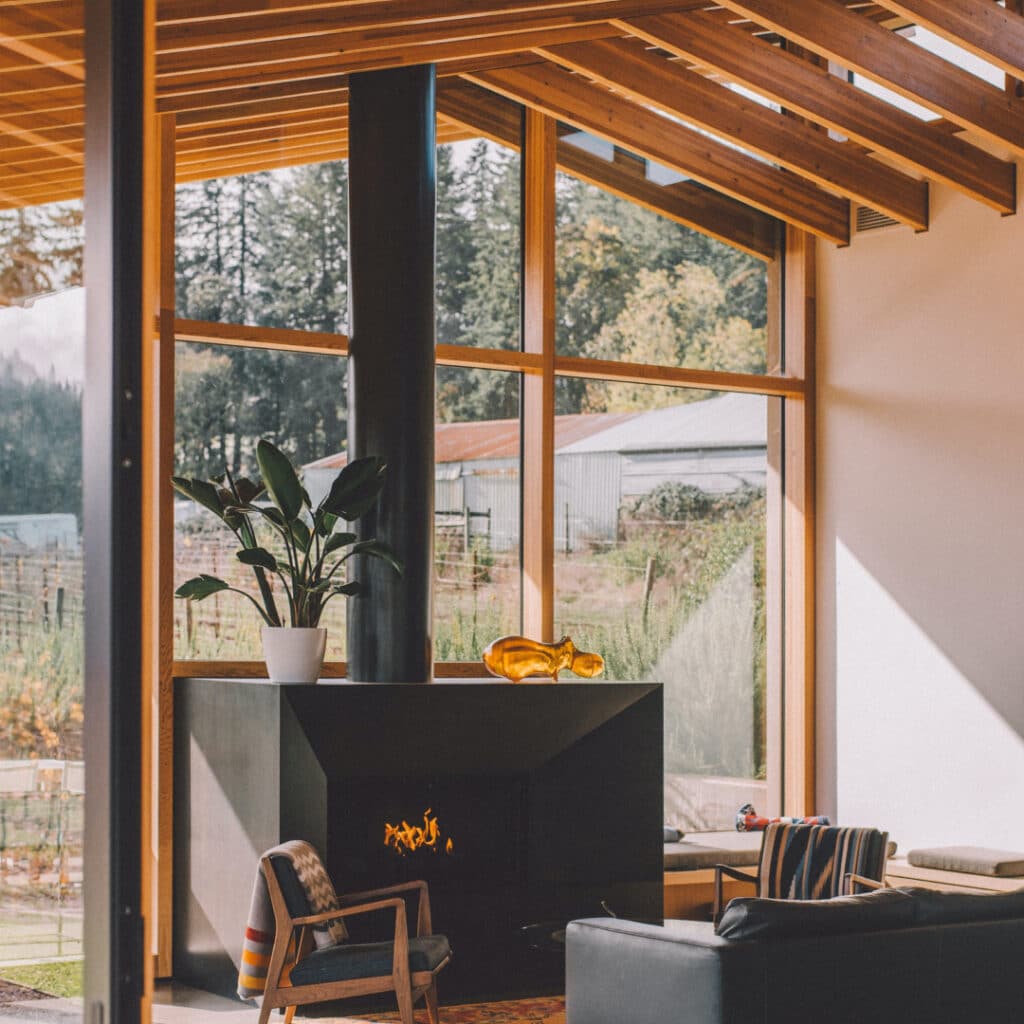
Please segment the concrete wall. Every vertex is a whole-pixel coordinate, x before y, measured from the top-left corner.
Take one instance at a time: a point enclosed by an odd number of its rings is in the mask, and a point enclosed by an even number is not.
[[[822,244],[819,257],[819,345],[818,551],[820,572],[818,639],[820,806],[844,823],[887,827],[904,851],[913,846],[962,843],[1024,850],[1024,372],[1024,214],[1006,218],[943,187],[933,187],[932,228],[921,236],[899,227],[858,235],[846,250]]]

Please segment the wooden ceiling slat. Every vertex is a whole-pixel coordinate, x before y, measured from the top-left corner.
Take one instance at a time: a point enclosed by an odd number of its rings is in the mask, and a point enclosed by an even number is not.
[[[647,49],[644,44],[632,39],[614,39],[542,48],[544,55],[642,104],[652,106],[785,167],[827,189],[870,206],[920,231],[928,227],[928,185],[829,138],[827,134],[741,95]]]
[[[229,132],[218,138],[206,138],[195,140],[179,140],[177,144],[178,159],[184,161],[195,155],[217,157],[225,151],[240,147],[249,147],[251,151],[262,150],[275,144],[284,147],[294,143],[308,144],[317,143],[342,145],[347,143],[347,122],[334,123],[328,122],[313,122],[294,126],[272,129],[261,129],[256,132]]]
[[[999,67],[1014,78],[1024,78],[1024,17],[989,0],[880,0],[882,6],[940,35]]]
[[[302,96],[347,90],[347,75],[333,75],[318,78],[230,88],[213,93],[183,93],[167,96],[157,96],[157,110],[162,113],[174,113],[217,105],[225,105],[249,103],[262,103],[268,100]]]
[[[559,168],[579,178],[763,259],[772,260],[776,255],[779,221],[711,190],[690,182],[682,182],[669,186],[659,186],[647,180],[641,160],[631,160],[626,164],[608,162],[561,139],[557,143],[556,158]],[[438,111],[496,142],[516,149],[520,147],[521,108],[514,102],[467,82],[445,81],[438,88]]]
[[[936,178],[1007,214],[1016,210],[1016,168],[1012,162],[999,159],[959,137],[937,133],[931,125],[881,99],[860,90],[830,72],[721,21],[704,11],[623,22],[623,27],[670,52],[718,72],[726,78],[854,140],[924,174]]]
[[[255,140],[262,138],[272,138],[274,132],[295,131],[314,126],[324,125],[337,128],[342,131],[347,130],[348,116],[336,116],[320,112],[304,113],[275,116],[259,122],[247,122],[241,125],[228,124],[216,125],[206,125],[177,130],[176,136],[179,152],[186,144],[190,148],[200,148],[207,141],[218,141],[230,135],[236,136],[240,138],[249,137]]]
[[[207,107],[186,111],[177,115],[176,119],[179,125],[184,126],[217,123],[235,123],[250,120],[258,120],[274,114],[314,110],[340,111],[347,103],[347,90],[334,93],[319,93],[259,102],[251,102]]]
[[[337,73],[411,64],[434,63],[449,59],[529,49],[543,38],[564,41],[594,38],[617,33],[607,22],[587,21],[555,28],[527,28],[511,31],[497,23],[489,32],[474,26],[449,31],[447,39],[426,31],[382,33],[334,33],[283,41],[276,44],[244,44],[193,51],[189,50],[159,54],[157,60],[158,83],[165,78],[183,74],[195,79],[205,74],[223,74],[231,69],[260,66],[272,71],[278,65],[306,61],[316,66],[318,61],[328,61]]]
[[[253,14],[207,21],[185,21],[170,25],[157,25],[157,52],[240,44],[258,44],[313,36],[338,37],[342,32],[356,39],[400,33],[410,41],[446,41],[466,33],[478,35],[532,29],[551,29],[608,20],[614,17],[631,17],[679,9],[679,4],[670,0],[574,0],[539,5],[535,0],[507,0],[497,3],[454,4],[448,0],[409,0],[397,3],[358,3]]]
[[[33,94],[20,93],[6,96],[0,94],[0,118],[14,118],[24,115],[33,115],[48,114],[61,115],[59,120],[65,120],[71,111],[77,112],[73,119],[77,122],[84,122],[84,89],[80,86],[69,86],[62,90],[51,90],[43,93]]]
[[[668,166],[746,204],[797,225],[817,235],[844,244],[849,240],[849,203],[830,194],[799,177],[773,167],[597,86],[550,63],[520,68],[497,70],[466,76],[489,89],[617,143],[631,151]]]
[[[1011,96],[960,68],[848,9],[838,0],[802,0],[797,4],[786,0],[720,0],[723,6],[770,28],[811,51],[889,87],[904,96],[929,107],[963,127],[977,130],[996,141],[1011,146],[1017,154],[1024,154],[1024,109]]]

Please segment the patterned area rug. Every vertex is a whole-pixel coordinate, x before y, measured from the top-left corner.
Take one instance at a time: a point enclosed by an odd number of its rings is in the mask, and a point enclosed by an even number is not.
[[[468,1004],[460,1006],[441,1007],[440,1016],[442,1024],[565,1024],[565,997],[538,998],[487,1003]],[[395,1024],[401,1020],[398,1012],[389,1012],[362,1018],[347,1018],[337,1019],[331,1024]],[[415,1018],[417,1024],[429,1024],[425,1009],[417,1008]]]

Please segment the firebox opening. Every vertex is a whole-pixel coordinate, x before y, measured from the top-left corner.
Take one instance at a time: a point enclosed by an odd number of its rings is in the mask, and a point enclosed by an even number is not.
[[[400,856],[405,856],[411,853],[424,852],[436,854],[442,851],[449,856],[453,853],[454,845],[451,835],[444,838],[436,816],[432,816],[432,809],[428,808],[423,814],[423,826],[412,826],[404,818],[398,826],[385,821],[384,828],[384,845]]]

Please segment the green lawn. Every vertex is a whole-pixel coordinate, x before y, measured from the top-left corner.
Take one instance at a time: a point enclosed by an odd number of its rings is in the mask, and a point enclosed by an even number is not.
[[[73,961],[0,968],[0,977],[4,980],[38,990],[54,996],[69,997],[81,997],[83,990],[83,961]]]

